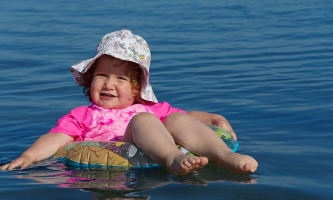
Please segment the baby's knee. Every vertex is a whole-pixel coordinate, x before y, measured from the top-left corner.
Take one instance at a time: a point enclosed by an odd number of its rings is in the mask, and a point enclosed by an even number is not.
[[[185,121],[183,120],[188,120],[192,117],[190,115],[182,113],[174,113],[170,115],[165,119],[164,123],[165,125],[169,124],[182,123]]]
[[[156,120],[157,118],[156,116],[150,113],[148,113],[142,112],[144,113],[139,113],[134,116],[130,121],[130,124],[141,124],[141,123],[153,120]]]

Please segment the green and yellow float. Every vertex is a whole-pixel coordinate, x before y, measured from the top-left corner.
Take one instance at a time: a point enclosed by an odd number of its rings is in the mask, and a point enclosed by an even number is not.
[[[81,168],[87,168],[91,169],[96,168],[103,168],[124,167],[129,168],[134,167],[145,168],[160,167],[151,158],[142,151],[132,144],[124,142],[104,142],[85,141],[81,142],[73,142],[66,145],[58,150],[54,156],[55,157],[63,161],[66,165],[70,167]],[[237,151],[239,143],[234,139],[230,133],[224,129],[213,125],[209,125],[215,132],[226,144],[233,152]],[[195,155],[180,145],[177,145],[180,150],[186,154]]]

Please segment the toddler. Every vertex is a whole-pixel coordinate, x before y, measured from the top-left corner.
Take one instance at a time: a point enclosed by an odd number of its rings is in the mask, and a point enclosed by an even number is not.
[[[144,39],[128,30],[115,31],[104,36],[97,47],[96,53],[94,57],[71,66],[71,72],[76,82],[83,87],[84,93],[89,99],[92,104],[88,106],[83,106],[73,109],[70,113],[59,119],[55,127],[46,134],[37,139],[21,156],[9,163],[1,166],[1,170],[11,170],[15,168],[25,168],[33,163],[51,157],[61,146],[74,141],[122,141],[134,144],[148,155],[156,162],[171,173],[179,175],[188,174],[205,166],[209,161],[229,170],[241,173],[254,172],[257,168],[258,164],[256,160],[249,156],[232,152],[207,124],[212,124],[222,127],[231,132],[236,140],[236,136],[227,120],[220,115],[196,111],[187,112],[173,107],[166,102],[158,103],[149,81],[149,69],[151,57],[148,45]],[[190,156],[183,153],[175,147],[177,143],[199,156]]]

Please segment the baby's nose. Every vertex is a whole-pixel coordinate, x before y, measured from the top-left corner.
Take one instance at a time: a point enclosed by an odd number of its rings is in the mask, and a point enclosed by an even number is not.
[[[113,89],[115,84],[115,79],[113,78],[108,78],[105,82],[105,88],[109,89]]]

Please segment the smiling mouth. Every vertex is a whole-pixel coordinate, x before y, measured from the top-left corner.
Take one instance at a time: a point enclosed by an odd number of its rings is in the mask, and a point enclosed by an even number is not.
[[[101,96],[108,97],[116,97],[114,95],[102,93]]]

